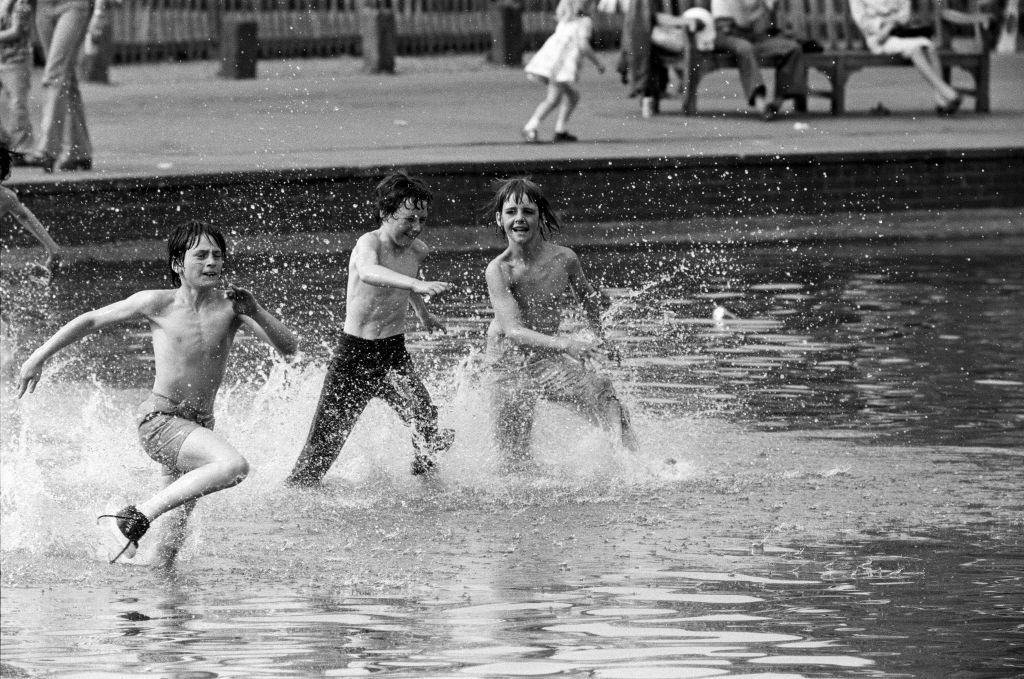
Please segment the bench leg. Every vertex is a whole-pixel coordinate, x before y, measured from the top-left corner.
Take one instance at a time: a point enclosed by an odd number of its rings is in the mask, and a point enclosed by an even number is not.
[[[990,113],[990,64],[987,56],[974,74],[975,84],[975,110],[979,113]]]
[[[845,88],[850,74],[843,68],[837,65],[832,72],[830,79],[832,82],[832,90],[831,113],[834,116],[841,116],[845,111]]]
[[[702,74],[698,66],[691,62],[686,74],[685,80],[686,84],[686,90],[684,95],[682,108],[684,115],[695,115],[697,108],[697,91]]]

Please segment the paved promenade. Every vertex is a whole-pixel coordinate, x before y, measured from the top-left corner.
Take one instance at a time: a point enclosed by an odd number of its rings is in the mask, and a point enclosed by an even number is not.
[[[663,116],[642,120],[637,100],[628,99],[614,69],[616,53],[601,55],[610,72],[602,76],[586,68],[581,86],[583,99],[570,128],[582,139],[577,144],[523,144],[518,131],[543,94],[543,88],[524,79],[522,70],[489,66],[481,55],[399,58],[396,75],[370,75],[360,72],[361,61],[351,57],[260,62],[258,80],[229,81],[218,78],[214,61],[111,67],[111,85],[84,84],[84,96],[95,149],[95,169],[91,172],[45,174],[36,168],[17,168],[12,184],[269,169],[363,167],[461,162],[693,156],[997,148],[1024,146],[1024,54],[993,56],[992,114],[976,115],[969,97],[961,114],[946,118],[937,117],[924,82],[912,68],[865,69],[852,77],[848,89],[849,114],[836,118],[828,115],[826,100],[812,99],[810,113],[765,124],[744,109],[734,71],[717,72],[703,82],[697,117],[683,117],[678,98],[663,101]],[[886,117],[867,113],[880,101],[893,112]],[[33,96],[37,107],[40,99],[36,71]],[[550,140],[552,120],[541,131]]]

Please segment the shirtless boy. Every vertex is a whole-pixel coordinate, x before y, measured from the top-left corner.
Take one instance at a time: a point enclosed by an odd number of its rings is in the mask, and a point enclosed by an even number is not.
[[[339,344],[330,362],[307,440],[286,482],[304,487],[318,485],[340,453],[356,421],[372,397],[380,398],[394,408],[405,423],[414,427],[413,444],[415,449],[412,474],[423,474],[435,467],[436,455],[452,445],[453,432],[437,428],[437,410],[414,368],[404,340],[407,310],[410,304],[425,330],[444,329],[443,324],[429,312],[422,296],[438,295],[450,289],[449,283],[416,278],[430,249],[419,237],[425,228],[432,194],[422,181],[399,171],[386,176],[375,188],[375,216],[379,228],[360,236],[350,256],[345,321]]]
[[[19,397],[33,391],[40,379],[43,364],[58,351],[104,327],[132,319],[147,318],[151,328],[156,372],[151,396],[136,410],[140,440],[147,455],[163,465],[163,488],[143,503],[127,506],[104,518],[113,563],[123,555],[129,559],[135,555],[140,540],[156,517],[183,506],[182,520],[169,531],[160,545],[158,560],[171,563],[180,547],[186,521],[199,497],[239,484],[248,474],[248,462],[234,447],[213,430],[213,402],[223,379],[227,359],[237,331],[243,324],[283,354],[290,355],[298,349],[296,336],[257,302],[249,291],[232,286],[221,288],[227,248],[224,236],[215,228],[196,220],[177,227],[168,238],[169,265],[175,289],[147,290],[74,318],[32,353],[21,369]]]
[[[539,186],[526,178],[513,178],[500,185],[489,208],[507,242],[507,249],[489,263],[485,275],[494,316],[487,333],[487,360],[496,374],[492,396],[496,440],[507,464],[528,457],[534,407],[540,398],[565,404],[614,435],[628,449],[636,451],[638,446],[626,408],[619,400],[609,378],[595,371],[588,363],[602,354],[603,333],[599,314],[607,303],[604,295],[594,288],[582,271],[580,260],[573,250],[551,243],[547,237],[560,226]],[[569,291],[581,302],[590,326],[601,342],[587,342],[557,334]]]

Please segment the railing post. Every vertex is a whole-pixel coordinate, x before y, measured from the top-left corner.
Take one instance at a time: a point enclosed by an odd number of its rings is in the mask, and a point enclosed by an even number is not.
[[[256,77],[258,52],[259,48],[258,33],[258,25],[255,18],[223,18],[220,27],[220,38],[219,49],[221,65],[219,76],[230,79],[251,79]]]
[[[370,73],[395,73],[395,56],[397,48],[397,32],[394,11],[379,6],[377,0],[367,0],[360,8],[359,19],[359,27],[364,70]]]
[[[112,42],[113,32],[111,24],[108,20],[100,29],[98,40],[94,40],[92,35],[87,35],[83,47],[78,63],[78,76],[83,81],[93,83],[109,84],[109,67],[112,56]]]
[[[488,20],[492,41],[491,51],[488,56],[490,61],[500,65],[517,67],[521,66],[524,48],[523,12],[522,5],[514,0],[497,0],[492,2],[488,12]]]

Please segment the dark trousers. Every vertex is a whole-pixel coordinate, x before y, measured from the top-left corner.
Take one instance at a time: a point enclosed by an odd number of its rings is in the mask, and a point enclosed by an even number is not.
[[[789,38],[780,35],[772,36],[734,29],[728,33],[719,33],[715,40],[715,48],[725,50],[733,54],[737,60],[742,88],[749,104],[753,104],[756,93],[765,94],[765,85],[760,72],[759,59],[767,57],[776,69],[776,79],[775,98],[807,97],[807,70],[803,60],[803,53],[800,44]]]
[[[432,403],[428,392],[416,373],[402,334],[375,341],[343,334],[329,365],[317,408],[303,449],[286,482],[301,485],[313,485],[320,482],[339,455],[358,418],[372,398],[380,398],[393,408],[405,423],[414,427],[413,443],[418,452],[426,452],[437,437],[437,409]]]

